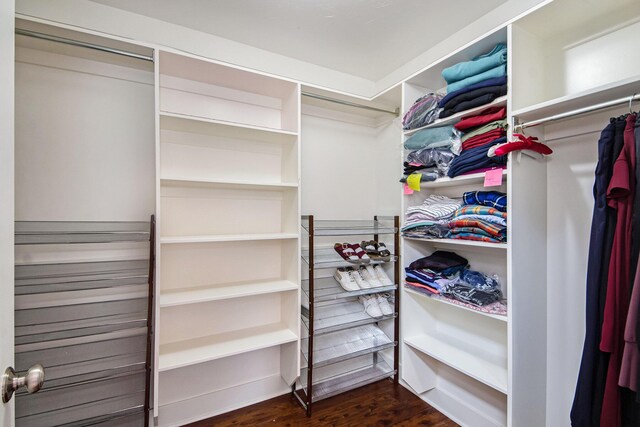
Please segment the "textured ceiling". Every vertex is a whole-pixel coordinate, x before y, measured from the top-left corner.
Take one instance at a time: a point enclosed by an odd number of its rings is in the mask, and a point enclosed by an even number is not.
[[[92,1],[207,33],[307,62],[375,81],[383,77],[457,31],[508,0],[256,0],[92,0]]]

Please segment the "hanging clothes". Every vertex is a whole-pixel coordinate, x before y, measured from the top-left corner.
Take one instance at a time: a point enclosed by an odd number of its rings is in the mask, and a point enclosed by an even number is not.
[[[631,113],[626,120],[623,149],[614,164],[613,171],[607,194],[607,202],[610,207],[616,210],[617,222],[609,266],[609,271],[600,350],[610,353],[601,417],[601,425],[609,427],[620,427],[622,418],[621,405],[621,392],[618,384],[620,376],[624,343],[624,332],[629,306],[631,244],[630,246],[631,217],[635,185],[635,140],[634,135],[636,115]]]
[[[603,268],[608,270],[608,265],[600,262],[605,252],[607,223],[610,217],[607,211],[611,211],[606,202],[606,191],[611,176],[614,139],[616,127],[616,122],[613,118],[610,123],[601,133],[598,145],[598,161],[595,173],[596,177],[593,189],[594,205],[591,228],[587,275],[586,294],[586,330],[579,376],[571,412],[571,422],[573,427],[594,427],[599,425],[599,418],[600,410],[597,411],[598,419],[596,423],[592,415],[594,407],[594,387],[598,373],[596,367],[605,356],[598,348],[601,336],[600,326],[602,322],[599,307],[601,280]]]

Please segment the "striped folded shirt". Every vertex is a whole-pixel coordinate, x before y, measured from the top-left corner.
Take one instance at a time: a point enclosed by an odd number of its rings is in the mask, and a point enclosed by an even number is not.
[[[471,220],[463,219],[461,220],[454,220],[449,223],[449,227],[452,229],[466,227],[473,227],[482,229],[486,232],[491,236],[498,238],[506,236],[506,227],[494,224],[486,221],[480,220]]]
[[[462,207],[456,210],[454,217],[457,217],[463,215],[489,215],[496,216],[507,220],[507,212],[504,212],[492,207],[472,204],[462,206]]]

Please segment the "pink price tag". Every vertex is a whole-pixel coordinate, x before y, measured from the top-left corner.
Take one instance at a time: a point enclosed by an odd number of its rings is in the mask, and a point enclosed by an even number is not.
[[[405,183],[403,187],[404,189],[404,194],[407,195],[412,195],[414,192],[414,190],[409,187],[408,184]]]
[[[503,169],[493,169],[486,172],[485,171],[484,187],[489,187],[500,186],[502,185]]]

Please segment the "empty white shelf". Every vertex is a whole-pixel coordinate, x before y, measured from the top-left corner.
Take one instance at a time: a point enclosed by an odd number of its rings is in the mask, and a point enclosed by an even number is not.
[[[481,350],[468,346],[463,347],[451,340],[447,340],[447,337],[438,337],[422,334],[404,339],[404,343],[425,354],[461,372],[478,381],[503,393],[507,394],[507,365],[506,354],[503,360],[498,360],[492,359],[492,355],[482,354]]]
[[[513,111],[512,115],[525,122],[530,121],[537,120],[547,116],[551,116],[573,110],[621,98],[629,97],[638,91],[638,86],[640,82],[640,74],[632,77],[592,88],[588,90],[560,97],[543,102]]]
[[[208,243],[223,242],[246,241],[269,240],[275,240],[296,239],[300,236],[296,233],[265,233],[263,234],[240,234],[218,235],[177,236],[163,237],[160,240],[161,244],[172,244],[195,243]]]
[[[421,241],[431,243],[435,245],[451,245],[458,246],[481,247],[499,249],[507,249],[507,243],[496,243],[476,241],[471,240],[455,239],[434,239],[411,237],[403,237],[408,240]]]
[[[168,185],[184,187],[185,186],[197,186],[206,187],[227,188],[256,189],[260,190],[273,189],[278,189],[297,188],[299,184],[292,182],[272,182],[252,181],[230,180],[222,180],[205,178],[170,176],[163,176],[161,179],[162,184],[166,186]]]
[[[413,134],[423,129],[437,127],[456,123],[465,117],[472,116],[482,111],[487,108],[499,106],[506,106],[507,100],[507,96],[503,96],[496,99],[492,102],[487,104],[463,111],[442,119],[437,119],[432,123],[428,125],[423,126],[419,128],[409,130],[404,132],[405,135],[408,136]]]
[[[239,123],[194,116],[164,111],[160,111],[160,117],[161,121],[159,126],[163,129],[185,132],[189,132],[232,137],[237,139],[260,140],[267,142],[280,142],[285,141],[297,136],[297,132]]]
[[[190,288],[161,291],[160,296],[160,306],[165,307],[211,301],[235,298],[294,290],[298,288],[297,284],[291,281],[283,280],[274,280],[272,281],[265,281],[234,283],[201,287],[194,287]]]
[[[453,178],[445,177],[434,180],[436,181],[422,182],[420,183],[421,188],[436,188],[457,186],[468,185],[483,185],[485,177],[485,172],[480,172],[482,173],[477,173],[465,175],[461,175]],[[507,176],[507,170],[503,168],[502,176],[503,174],[503,178]]]
[[[283,324],[278,323],[208,336],[160,345],[159,366],[159,371],[165,371],[205,362],[295,341],[298,339],[297,335]]]

